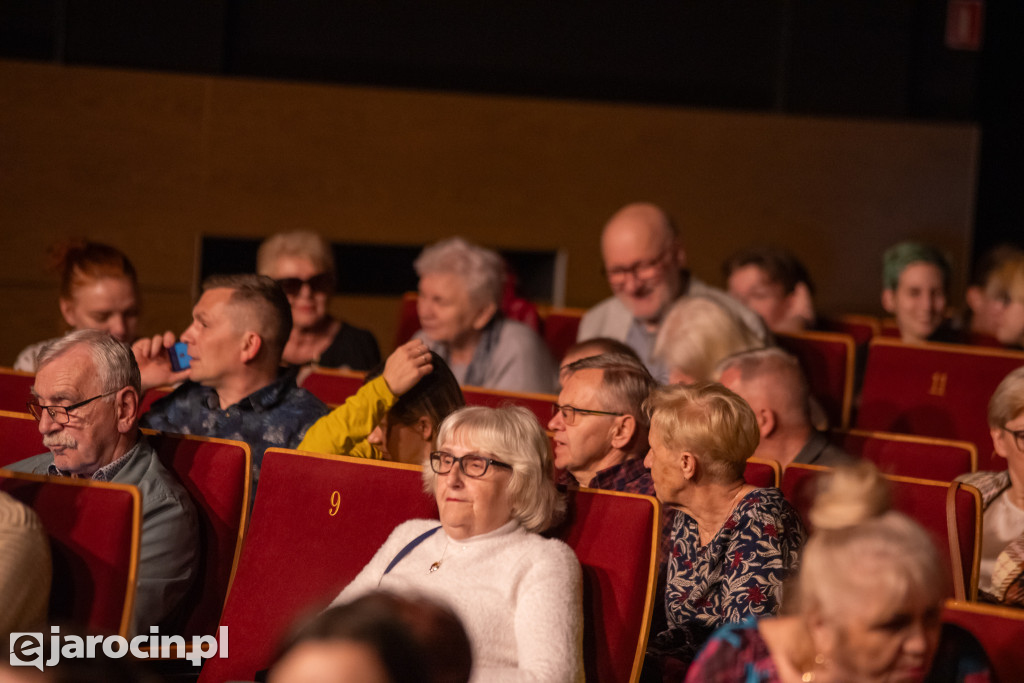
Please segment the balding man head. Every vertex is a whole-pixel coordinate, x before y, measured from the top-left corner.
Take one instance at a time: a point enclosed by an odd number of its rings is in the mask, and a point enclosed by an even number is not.
[[[736,354],[725,359],[719,364],[716,373],[721,383],[747,401],[753,410],[757,419],[761,440],[754,456],[778,460],[784,464],[792,461],[814,431],[811,420],[808,384],[796,358],[778,348],[767,348]]]
[[[604,227],[601,240],[602,256],[610,287],[615,295],[636,319],[654,329],[671,303],[682,293],[683,285],[682,271],[686,266],[686,256],[673,223],[667,214],[656,205],[645,203],[634,203],[624,207],[614,214]]]

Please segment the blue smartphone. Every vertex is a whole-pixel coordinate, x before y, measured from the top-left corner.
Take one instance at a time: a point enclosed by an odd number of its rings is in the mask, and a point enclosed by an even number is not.
[[[190,357],[187,351],[187,344],[179,341],[175,343],[172,347],[167,350],[170,360],[172,368],[175,372],[179,372],[190,367]]]

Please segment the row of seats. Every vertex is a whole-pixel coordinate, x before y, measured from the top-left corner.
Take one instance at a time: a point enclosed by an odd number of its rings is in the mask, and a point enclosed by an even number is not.
[[[152,434],[163,462],[181,477],[203,517],[203,585],[197,587],[186,635],[214,633],[218,623],[230,627],[232,657],[208,661],[201,681],[249,679],[262,668],[281,633],[302,610],[320,608],[358,572],[398,523],[414,517],[437,517],[435,502],[422,492],[419,467],[274,449],[267,452],[244,546],[249,456],[245,445],[213,439]],[[585,570],[585,663],[590,680],[636,680],[647,637],[654,586],[659,512],[656,500],[640,496],[587,490],[571,493],[569,519],[553,533],[574,548]],[[55,615],[80,618],[97,630],[124,632],[130,612],[138,529],[138,500],[133,488],[107,484],[62,481],[5,472],[0,485],[39,510],[52,537],[56,570],[73,579],[64,588],[71,596],[56,596]],[[895,506],[926,525],[949,564],[954,581],[951,595],[963,600],[976,594],[981,499],[974,487],[891,476]],[[824,468],[792,465],[782,474],[776,462],[749,461],[746,478],[757,486],[778,485],[803,515],[808,510],[814,480]],[[38,450],[38,434],[19,442],[11,425],[35,426],[30,416],[6,416],[0,434],[7,445],[1,465]],[[984,639],[988,616],[969,605],[948,607]],[[93,507],[105,523],[64,525],[58,520],[79,519]],[[993,619],[1014,621],[1015,632],[1024,634],[1024,620],[999,612]],[[102,497],[120,497],[120,510],[99,506]],[[116,539],[130,548],[111,558]],[[108,544],[96,552],[90,546],[94,541]]]

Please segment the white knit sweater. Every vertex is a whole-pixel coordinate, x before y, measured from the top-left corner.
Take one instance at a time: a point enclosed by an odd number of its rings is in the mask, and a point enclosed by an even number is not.
[[[384,569],[411,540],[440,523],[435,520],[412,520],[397,527],[373,558],[331,604],[346,602],[378,588],[398,593],[425,595],[449,606],[463,622],[471,642],[474,660],[472,683],[517,683],[521,682],[574,683],[583,680],[581,649],[582,636],[581,569],[574,553],[566,544],[523,530],[515,520],[492,532],[458,542],[439,530],[406,555],[385,577]],[[439,570],[430,574],[430,565],[441,560]]]

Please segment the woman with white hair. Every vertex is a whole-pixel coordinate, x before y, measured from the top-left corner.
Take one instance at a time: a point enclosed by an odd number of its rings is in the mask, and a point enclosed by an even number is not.
[[[262,243],[257,254],[257,272],[276,280],[285,293],[291,306],[293,323],[291,334],[284,349],[282,360],[289,365],[303,365],[311,363],[330,368],[344,367],[359,371],[368,370],[378,364],[381,359],[377,342],[372,333],[333,317],[328,310],[328,302],[335,289],[335,264],[330,245],[323,237],[313,232],[298,231],[273,235]]]
[[[987,682],[992,677],[986,655],[973,636],[958,627],[940,624],[944,579],[943,566],[927,532],[907,516],[888,510],[888,494],[884,480],[871,463],[863,462],[854,466],[837,468],[816,500],[809,517],[816,530],[804,548],[795,596],[796,608],[785,616],[746,621],[724,627],[715,634],[690,668],[686,680],[699,683],[722,681],[794,682],[801,681],[870,681]]]
[[[501,257],[494,251],[477,246],[455,236],[426,248],[413,264],[420,280],[417,307],[421,328],[417,335],[446,361],[460,384],[508,391],[550,393],[557,391],[556,366],[542,339],[530,327],[502,315],[499,305],[506,271]]]
[[[654,357],[668,369],[669,384],[687,383],[710,380],[718,363],[725,358],[734,354],[763,347],[764,343],[732,312],[710,299],[702,297],[682,297],[674,303],[667,314],[655,340]]]
[[[473,649],[473,682],[533,682],[564,683],[582,680],[581,637],[582,622],[581,569],[573,551],[561,541],[540,536],[560,517],[564,503],[555,487],[549,440],[535,417],[525,408],[510,406],[502,408],[468,407],[455,412],[442,423],[438,436],[439,450],[432,454],[423,472],[425,487],[437,500],[440,520],[411,520],[398,526],[373,558],[332,604],[340,604],[378,588],[401,594],[420,594],[449,606],[465,625]]]
[[[1008,374],[994,392],[988,407],[988,420],[995,453],[1007,461],[1007,470],[979,472],[961,476],[959,480],[977,487],[982,495],[983,516],[979,576],[979,593],[983,600],[1024,608],[1024,366]]]

